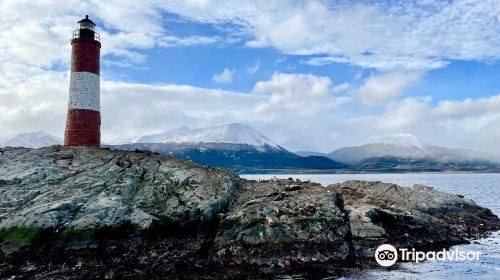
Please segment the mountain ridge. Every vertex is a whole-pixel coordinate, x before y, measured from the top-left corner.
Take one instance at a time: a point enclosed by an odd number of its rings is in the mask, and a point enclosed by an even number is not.
[[[149,135],[137,138],[127,144],[138,143],[166,143],[189,144],[212,143],[248,144],[257,148],[269,146],[268,147],[278,149],[282,148],[273,141],[249,125],[238,123],[230,123],[202,128],[190,129],[185,127],[157,134]]]
[[[430,144],[411,134],[395,134],[382,137],[369,141],[362,145],[340,148],[326,155],[334,160],[351,165],[353,169],[358,170],[377,172],[443,172],[447,171],[464,172],[499,172],[500,165],[483,156],[480,152],[464,149],[454,149],[436,146]]]
[[[373,140],[366,143],[369,144],[376,144],[391,145],[403,147],[415,147],[421,149],[425,149],[425,147],[430,145],[422,140],[416,136],[412,134],[406,133],[400,133],[398,134],[393,134],[381,137],[376,138]]]
[[[12,146],[13,147],[38,148],[45,147],[53,145],[59,145],[63,143],[63,140],[59,138],[49,134],[43,131],[37,131],[35,132],[31,132],[18,134],[1,142],[0,143],[0,147]]]
[[[362,145],[357,146],[345,147],[336,150],[329,153],[327,157],[349,164],[356,164],[364,160],[371,158],[393,157],[402,158],[430,158],[435,160],[445,162],[454,161],[487,160],[481,157],[480,153],[471,150],[446,148],[432,145],[411,134],[405,133],[403,134],[394,134],[382,137],[369,141]]]
[[[111,145],[107,147],[116,150],[126,150],[130,151],[141,150],[156,152],[160,154],[175,156],[196,162],[203,165],[227,168],[240,173],[257,173],[284,172],[294,170],[321,170],[328,171],[348,168],[348,165],[333,160],[323,156],[317,156],[303,157],[290,152],[283,148],[276,149],[268,146],[264,146],[259,149],[253,146],[246,144],[218,143],[200,143],[196,144],[180,143],[131,143],[133,144]]]
[[[171,155],[194,161],[201,164],[228,168],[241,173],[258,173],[317,172],[331,173],[346,172],[444,172],[449,171],[468,172],[496,172],[500,171],[500,165],[492,161],[478,152],[465,149],[451,149],[432,145],[411,134],[406,133],[394,134],[369,140],[363,145],[341,148],[328,154],[324,153],[303,151],[293,153],[279,145],[258,131],[245,124],[232,123],[212,127],[192,129],[184,127],[162,133],[127,139],[116,145],[110,145],[103,143],[103,147],[114,149],[132,150],[145,150],[167,155]],[[42,131],[30,133],[23,133],[4,141],[4,146],[22,146],[30,148],[36,148],[62,144],[62,140]],[[160,141],[157,143],[139,143],[140,141],[149,142]]]

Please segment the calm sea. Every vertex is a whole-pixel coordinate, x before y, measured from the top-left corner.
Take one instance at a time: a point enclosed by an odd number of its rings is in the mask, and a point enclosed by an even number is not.
[[[380,181],[398,184],[402,186],[411,186],[415,184],[423,184],[445,192],[461,194],[472,199],[478,204],[491,210],[500,217],[500,174],[329,174],[325,175],[315,174],[282,174],[278,175],[268,174],[252,174],[240,176],[244,178],[251,179],[290,178],[315,181],[325,186],[329,184],[343,182],[349,180],[357,180]],[[481,252],[481,257],[479,261],[450,262],[438,261],[428,261],[420,264],[404,263],[396,270],[379,269],[359,271],[350,276],[342,277],[344,279],[424,279],[428,280],[435,279],[500,279],[500,230],[487,238],[473,241],[471,245],[463,245],[452,247],[462,250]],[[291,275],[283,278],[298,279],[305,278],[300,275]]]

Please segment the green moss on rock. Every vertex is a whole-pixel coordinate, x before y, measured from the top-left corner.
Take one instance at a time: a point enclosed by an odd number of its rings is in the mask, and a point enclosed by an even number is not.
[[[14,227],[16,228],[0,229],[0,240],[19,246],[25,246],[30,245],[35,238],[39,235],[42,230],[40,228],[24,227]]]
[[[92,240],[95,236],[96,232],[93,230],[79,230],[68,228],[70,229],[65,229],[60,235],[61,238],[65,240],[81,240],[79,241]]]

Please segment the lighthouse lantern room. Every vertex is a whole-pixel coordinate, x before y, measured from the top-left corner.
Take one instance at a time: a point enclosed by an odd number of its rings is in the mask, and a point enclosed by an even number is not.
[[[99,34],[95,32],[95,23],[87,16],[78,22],[78,28],[73,33],[73,37],[71,41],[72,48],[71,59],[71,73],[70,78],[68,110],[64,143],[65,146],[89,146],[100,147],[100,125],[101,121],[100,112],[100,50],[101,46]]]

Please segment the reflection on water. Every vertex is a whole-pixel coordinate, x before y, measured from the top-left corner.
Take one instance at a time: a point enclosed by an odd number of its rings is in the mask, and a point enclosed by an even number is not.
[[[500,215],[500,174],[329,174],[325,175],[311,174],[286,175],[253,174],[240,176],[244,178],[251,179],[290,178],[315,181],[325,186],[329,184],[343,182],[349,180],[383,181],[389,183],[395,183],[402,186],[411,186],[415,184],[423,184],[442,191],[464,195],[472,199],[478,204],[492,210],[496,215]],[[397,270],[375,269],[355,273],[341,279],[424,279],[428,280],[437,279],[500,279],[500,232],[496,232],[487,238],[476,240],[471,244],[452,247],[460,250],[481,252],[481,257],[479,261],[473,262],[469,261],[459,262],[431,261],[417,264],[413,263],[402,263]],[[304,279],[308,276],[300,275],[285,275],[280,279]]]

